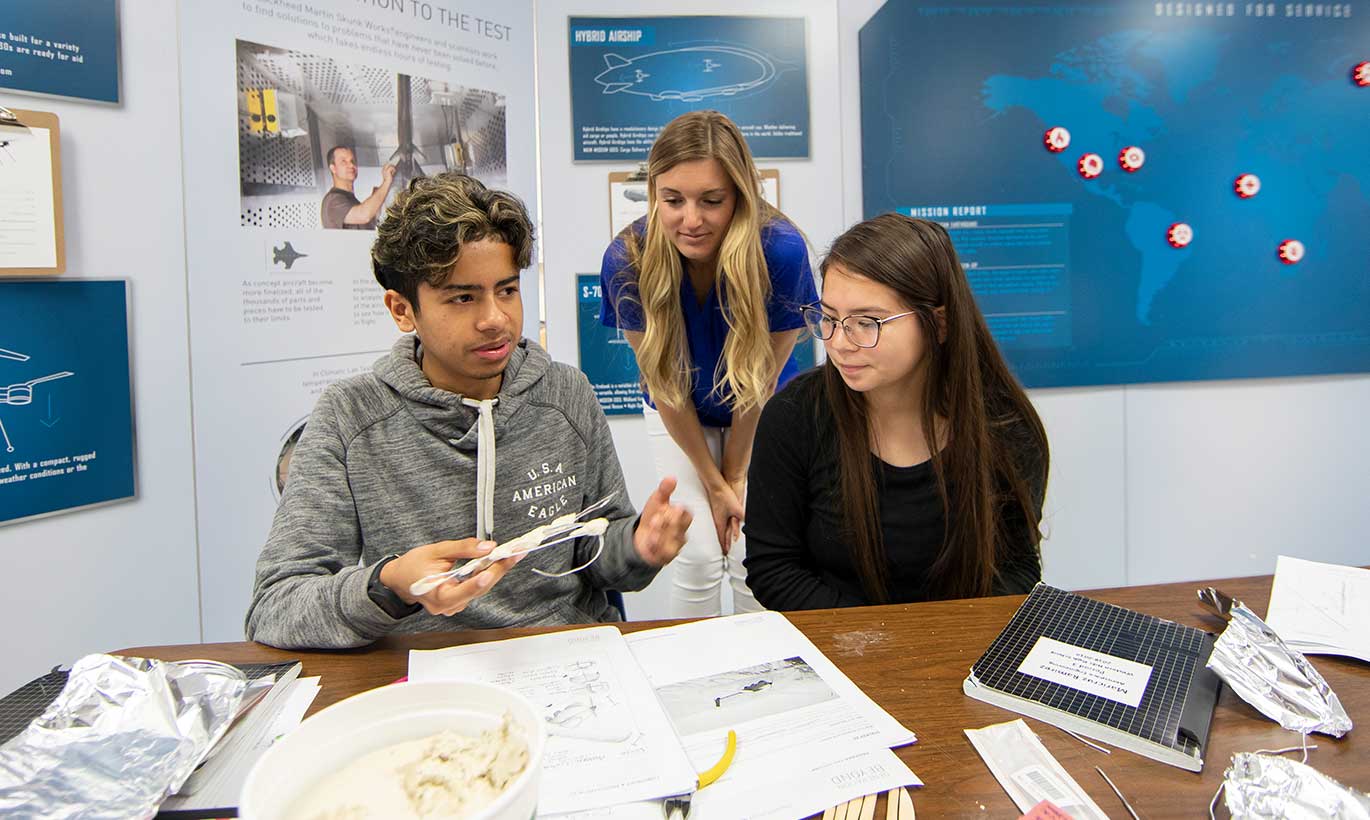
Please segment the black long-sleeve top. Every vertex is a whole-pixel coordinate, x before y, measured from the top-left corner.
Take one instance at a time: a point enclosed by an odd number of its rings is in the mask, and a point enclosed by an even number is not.
[[[836,423],[824,398],[821,367],[797,377],[765,405],[756,433],[749,472],[745,522],[747,582],[760,603],[776,611],[870,605],[852,556],[841,504]],[[871,469],[877,473],[877,492],[883,541],[887,558],[890,602],[905,603],[944,597],[931,588],[930,569],[942,547],[947,522],[931,461],[905,468],[890,465],[871,454]],[[1041,577],[1039,553],[1016,503],[1006,504],[1007,532],[1022,533],[1020,542],[1001,545],[993,594],[1026,594]],[[1034,486],[1032,494],[1040,515],[1044,487]]]

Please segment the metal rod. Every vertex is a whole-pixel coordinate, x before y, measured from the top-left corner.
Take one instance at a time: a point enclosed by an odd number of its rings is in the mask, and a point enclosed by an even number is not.
[[[1103,770],[1096,766],[1096,770],[1103,778],[1114,792],[1125,808],[1134,820],[1140,820],[1138,815],[1118,788]]]

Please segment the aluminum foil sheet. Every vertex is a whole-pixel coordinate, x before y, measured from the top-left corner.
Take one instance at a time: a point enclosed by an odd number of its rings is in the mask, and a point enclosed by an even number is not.
[[[1255,753],[1237,753],[1225,774],[1225,802],[1233,818],[1249,819],[1296,820],[1319,818],[1338,818],[1342,820],[1370,820],[1370,796],[1349,788],[1303,763],[1278,756]]]
[[[74,666],[64,690],[39,718],[0,749],[0,813],[8,818],[150,818],[167,795],[175,792],[230,725],[246,687],[245,675],[234,667],[214,661],[165,662],[105,655],[88,655]]]
[[[1352,728],[1352,722],[1339,700],[1321,675],[1301,653],[1288,648],[1275,632],[1240,601],[1231,601],[1229,609],[1229,624],[1216,642],[1208,664],[1242,699],[1286,729],[1303,734],[1318,732],[1339,738]]]

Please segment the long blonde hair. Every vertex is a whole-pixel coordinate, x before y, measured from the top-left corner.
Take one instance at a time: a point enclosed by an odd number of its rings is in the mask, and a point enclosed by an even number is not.
[[[737,192],[734,214],[719,249],[716,281],[729,330],[714,380],[718,393],[736,414],[762,406],[769,396],[776,364],[770,338],[767,305],[770,294],[770,279],[762,246],[761,227],[785,217],[761,197],[759,175],[745,140],[735,124],[719,112],[706,110],[683,114],[664,126],[648,156],[648,215],[645,235],[640,239],[631,226],[623,231],[630,269],[637,274],[637,296],[645,321],[645,331],[636,355],[642,379],[654,401],[679,409],[690,402],[691,369],[680,296],[683,267],[680,254],[658,219],[657,181],[661,174],[684,162],[702,159],[717,159],[731,180]]]

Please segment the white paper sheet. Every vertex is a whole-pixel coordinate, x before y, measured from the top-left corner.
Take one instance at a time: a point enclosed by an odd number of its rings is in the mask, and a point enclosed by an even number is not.
[[[1140,704],[1153,668],[1141,663],[1069,644],[1040,636],[1019,667],[1019,672],[1128,705],[1135,708]]]
[[[574,812],[690,791],[697,778],[653,692],[619,632],[611,626],[593,628],[430,651],[410,652],[409,680],[476,680],[498,684],[518,691],[544,713],[550,735],[544,758],[539,803],[540,812],[551,814]]]
[[[56,229],[52,180],[51,136],[49,128],[31,127],[27,134],[11,129],[0,130],[0,163],[0,268],[52,268],[56,266]]]
[[[1370,663],[1370,570],[1279,556],[1266,621],[1290,647],[1308,654],[1330,654],[1351,656]]]
[[[799,817],[878,790],[921,784],[888,748],[915,742],[915,736],[871,700],[780,613],[764,612],[708,620],[634,633],[625,638],[680,736],[692,764],[701,771],[713,765],[723,753],[729,728],[737,733],[738,743],[733,763],[721,779],[693,798],[703,817]]]
[[[813,764],[799,771],[779,773],[780,778],[727,785],[723,780],[696,793],[691,801],[691,818],[728,818],[738,820],[788,820],[822,813],[827,809],[866,795],[883,792],[903,786],[922,786],[921,782],[892,751],[882,749]],[[555,820],[662,820],[662,801],[645,801],[567,815],[557,815]],[[552,817],[540,812],[539,818]]]

